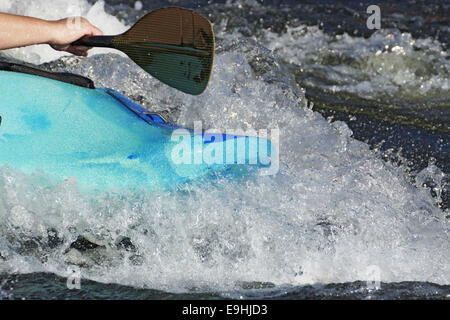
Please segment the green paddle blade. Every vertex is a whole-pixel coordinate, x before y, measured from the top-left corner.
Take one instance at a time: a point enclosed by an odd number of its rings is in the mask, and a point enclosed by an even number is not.
[[[114,47],[126,53],[129,57],[146,71],[164,83],[170,86],[189,94],[198,95],[206,89],[211,75],[214,56],[214,33],[210,22],[198,13],[182,8],[171,7],[156,10],[146,15],[124,34],[114,37],[113,42]]]

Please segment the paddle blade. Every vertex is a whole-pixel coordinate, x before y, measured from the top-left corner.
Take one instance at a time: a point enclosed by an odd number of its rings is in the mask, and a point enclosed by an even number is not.
[[[164,83],[186,93],[196,95],[202,93],[207,87],[211,74],[214,56],[214,33],[210,22],[199,14],[187,9],[171,7],[156,10],[146,15],[124,34],[115,37],[113,43],[116,48],[126,53],[129,57],[146,71]]]

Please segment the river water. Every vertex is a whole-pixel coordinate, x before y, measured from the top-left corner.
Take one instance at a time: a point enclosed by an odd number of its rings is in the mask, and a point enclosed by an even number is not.
[[[44,45],[1,52],[4,58],[24,61],[52,71],[68,71],[90,77],[98,87],[110,87],[123,93],[142,105],[183,126],[192,127],[195,121],[202,121],[204,128],[256,130],[278,128],[280,132],[280,171],[274,176],[256,176],[243,183],[227,176],[212,183],[187,185],[171,191],[106,193],[99,195],[83,195],[73,179],[48,186],[44,172],[28,175],[5,166],[0,169],[0,297],[7,299],[68,299],[91,298],[122,299],[234,298],[267,299],[346,298],[363,299],[424,298],[448,299],[450,292],[450,249],[449,174],[450,168],[449,3],[441,1],[396,1],[394,5],[381,0],[381,30],[369,30],[366,25],[368,3],[361,1],[143,1],[29,0],[26,5],[19,0],[3,0],[0,4],[1,11],[53,19],[82,14],[108,34],[117,34],[126,30],[144,14],[159,7],[173,5],[195,9],[213,21],[217,41],[214,71],[209,88],[200,96],[189,96],[169,88],[148,75],[126,57],[110,50],[94,49],[88,58],[65,56]],[[80,290],[68,290],[66,281],[75,275],[81,277]]]

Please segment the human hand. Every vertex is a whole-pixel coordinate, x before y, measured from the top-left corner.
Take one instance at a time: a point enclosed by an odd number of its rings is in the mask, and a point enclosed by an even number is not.
[[[94,36],[103,35],[102,31],[90,23],[87,19],[80,17],[74,17],[70,18],[67,18],[51,22],[54,24],[54,38],[48,43],[52,48],[59,51],[65,51],[80,56],[87,56],[87,52],[92,47],[70,45],[75,41],[85,36]]]

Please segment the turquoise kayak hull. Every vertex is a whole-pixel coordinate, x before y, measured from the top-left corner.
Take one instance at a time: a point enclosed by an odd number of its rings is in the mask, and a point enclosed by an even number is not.
[[[224,172],[231,171],[238,175],[243,172],[242,167],[263,167],[259,160],[259,145],[266,144],[265,150],[271,150],[269,141],[261,138],[253,137],[198,133],[167,123],[156,114],[150,114],[143,108],[111,89],[91,89],[38,76],[8,71],[0,71],[0,114],[1,118],[0,131],[0,167],[4,166],[30,173],[40,170],[58,180],[62,180],[75,177],[82,188],[88,190],[97,189],[141,187],[150,188],[172,188],[182,183],[205,177],[213,177],[212,172]],[[245,155],[238,155],[236,146],[243,141],[247,149],[254,145],[258,146],[257,153],[245,151]],[[205,150],[215,150],[214,162],[208,161],[198,161],[198,152],[205,154]],[[246,158],[243,165],[240,156]],[[237,165],[241,170],[234,170]]]

